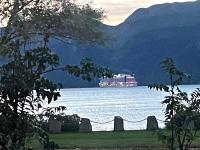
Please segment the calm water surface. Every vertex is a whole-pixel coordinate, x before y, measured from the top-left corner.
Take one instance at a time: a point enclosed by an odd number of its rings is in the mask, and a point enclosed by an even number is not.
[[[67,114],[78,114],[82,118],[88,118],[92,121],[98,122],[105,122],[113,120],[115,116],[120,116],[125,119],[129,121],[137,121],[145,119],[148,116],[153,115],[160,120],[164,120],[164,107],[161,103],[166,93],[159,92],[155,90],[150,90],[145,86],[137,86],[139,87],[127,88],[83,88],[63,89],[61,92],[62,97],[57,101],[52,103],[52,106],[58,106],[62,105],[67,107]],[[129,130],[144,129],[146,128],[146,121],[136,123],[124,121],[125,130]],[[92,122],[92,126],[94,131],[113,130],[113,122],[102,124],[94,123]],[[183,85],[185,86],[180,86],[181,90],[190,93],[196,88],[200,87],[200,85]],[[159,126],[162,127],[165,125],[159,121]]]

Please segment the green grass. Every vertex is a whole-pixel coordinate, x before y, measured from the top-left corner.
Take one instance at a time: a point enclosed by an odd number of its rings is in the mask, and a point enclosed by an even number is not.
[[[84,149],[91,148],[120,148],[141,147],[149,148],[156,147],[161,147],[163,146],[161,142],[158,139],[156,135],[154,135],[152,131],[143,131],[139,130],[141,131],[134,131],[114,132],[102,132],[82,133],[68,133],[54,134],[50,134],[50,139],[57,143],[62,148],[86,148]],[[33,140],[31,145],[34,145],[34,147],[39,147],[39,143],[35,140]],[[195,144],[196,144],[200,143],[200,138],[197,138],[194,143]]]
[[[71,147],[88,147],[92,148],[101,147],[129,147],[135,145],[151,145],[154,143],[156,144],[157,142],[156,137],[152,136],[152,132],[142,131],[127,131],[125,132],[103,132],[83,133],[77,133],[61,134],[57,134],[51,135],[51,138],[62,147],[66,147],[64,146]]]

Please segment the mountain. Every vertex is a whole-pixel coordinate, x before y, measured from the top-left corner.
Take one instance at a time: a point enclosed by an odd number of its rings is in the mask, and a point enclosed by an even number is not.
[[[110,26],[102,25],[102,30],[109,38],[105,45],[89,44],[83,44],[77,43],[73,45],[66,45],[60,42],[52,40],[50,44],[56,51],[59,55],[61,59],[61,64],[78,64],[78,63],[82,57],[90,57],[96,63],[110,68],[116,72],[122,72],[126,71],[134,73],[139,84],[140,85],[146,85],[155,82],[162,82],[167,83],[167,77],[160,69],[159,62],[166,57],[172,57],[175,61],[180,69],[192,75],[192,79],[185,82],[187,84],[200,84],[200,71],[199,67],[200,61],[200,1],[196,1],[196,2],[170,3],[155,5],[148,8],[142,8],[137,10],[124,21],[124,22],[117,26]],[[62,73],[54,73],[49,75],[49,77],[58,82],[64,83],[65,87],[80,87],[97,86],[98,78],[89,83]]]

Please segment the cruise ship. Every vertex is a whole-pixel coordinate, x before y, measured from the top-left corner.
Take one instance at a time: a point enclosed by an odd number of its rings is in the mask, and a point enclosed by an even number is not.
[[[135,79],[134,75],[126,74],[116,74],[118,75],[114,75],[113,78],[101,78],[99,84],[100,87],[132,87],[137,86],[138,83],[137,82]]]

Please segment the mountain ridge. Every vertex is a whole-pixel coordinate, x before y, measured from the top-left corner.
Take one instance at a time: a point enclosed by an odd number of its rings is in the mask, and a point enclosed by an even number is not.
[[[172,57],[180,68],[184,71],[192,75],[192,80],[186,80],[185,84],[200,84],[200,71],[197,66],[200,62],[200,1],[194,1],[196,2],[172,3],[160,4],[152,6],[148,8],[142,8],[137,10],[122,23],[116,26],[112,26],[102,25],[101,27],[103,32],[105,32],[105,36],[109,36],[110,38],[104,46],[95,44],[77,44],[73,46],[66,46],[61,43],[55,43],[51,46],[55,49],[60,49],[56,51],[59,55],[63,64],[69,63],[70,64],[77,64],[82,57],[88,57],[94,60],[95,63],[111,68],[115,72],[133,72],[135,75],[139,85],[146,85],[150,83],[157,82],[167,83],[167,78],[160,68],[159,64],[161,60],[166,57]],[[56,75],[55,79],[53,74],[49,76],[56,81],[59,80],[64,83],[65,87],[89,87],[98,86],[98,78],[89,83],[79,80],[69,78],[64,75]],[[68,48],[68,51],[64,50]],[[74,49],[76,50],[69,50]]]
[[[147,85],[151,83],[168,83],[168,77],[160,69],[160,63],[165,57],[169,57],[173,58],[179,68],[185,72],[192,75],[192,80],[185,80],[184,84],[200,84],[200,71],[199,67],[200,61],[200,1],[194,1],[196,2],[172,3],[158,4],[145,8],[141,8],[137,10],[132,14],[122,23],[116,26],[110,26],[102,24],[100,28],[109,39],[105,41],[105,45],[100,45],[93,43],[92,44],[86,43],[73,42],[73,44],[67,45],[59,41],[51,39],[49,45],[55,53],[59,54],[60,60],[60,64],[63,65],[68,64],[77,65],[83,57],[91,58],[95,63],[111,69],[115,73],[130,72],[134,73],[139,85]],[[98,86],[99,79],[95,78],[90,82],[85,81],[60,71],[56,72],[47,74],[47,76],[56,82],[63,83],[64,87],[94,87]]]

